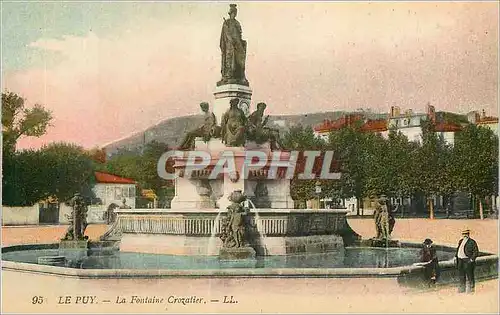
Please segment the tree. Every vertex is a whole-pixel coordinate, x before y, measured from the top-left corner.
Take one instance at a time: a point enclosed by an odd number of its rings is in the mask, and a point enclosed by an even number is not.
[[[314,130],[309,126],[305,127],[301,125],[297,125],[290,128],[284,135],[282,141],[284,147],[288,150],[319,150],[325,146],[325,141],[314,134]]]
[[[364,134],[365,141],[363,142],[364,146],[362,149],[365,155],[364,170],[365,178],[363,191],[365,196],[378,196],[382,194],[392,195],[396,177],[390,164],[391,162],[391,156],[388,147],[388,142],[379,135],[372,134]]]
[[[384,162],[384,166],[387,170],[385,174],[385,180],[388,186],[385,193],[390,196],[399,198],[410,197],[415,193],[418,187],[415,179],[415,175],[418,171],[415,164],[417,151],[419,147],[417,143],[413,142],[409,142],[407,137],[403,134],[394,130],[390,130],[386,141],[385,154],[386,158]]]
[[[41,166],[44,161],[39,151],[33,150],[23,150],[25,151],[9,153],[9,157],[3,159],[2,195],[2,204],[8,206],[30,206],[48,196],[45,187],[47,179],[44,179],[44,170]]]
[[[297,160],[297,165],[299,168],[303,166],[304,160],[303,150],[314,150],[318,151],[323,149],[325,146],[325,142],[320,138],[316,137],[313,130],[310,126],[306,127],[299,125],[291,128],[284,134],[282,142],[284,147],[288,150],[295,151],[301,151]],[[291,186],[291,198],[302,203],[317,196],[315,192],[315,186],[316,180],[309,180],[299,179],[297,176],[297,169],[296,173],[290,184]]]
[[[356,197],[358,205],[356,209],[360,209],[360,203],[363,197],[368,195],[366,190],[367,170],[367,164],[371,163],[370,158],[369,150],[373,148],[374,135],[362,133],[357,130],[356,126],[352,127],[348,127],[337,130],[330,133],[328,143],[328,148],[334,151],[334,154],[337,160],[340,161],[340,172],[342,173],[340,181],[340,195],[344,198]]]
[[[88,199],[95,198],[92,188],[95,183],[95,178],[94,174],[95,166],[92,160],[86,153],[82,147],[73,144],[65,143],[52,143],[41,148],[40,153],[43,161],[40,167],[43,171],[43,178],[46,183],[44,184],[46,196],[55,196],[61,201],[65,201],[69,199],[77,192]]]
[[[481,200],[488,196],[494,195],[498,195],[498,138],[491,129],[470,124],[457,134],[455,144],[453,155],[453,167],[451,173],[458,190],[471,193],[474,199],[474,210],[477,202],[480,202],[480,209],[482,209]]]
[[[52,113],[39,104],[35,104],[33,108],[25,108],[25,100],[18,95],[12,92],[6,92],[2,94],[2,125],[3,129],[2,133],[3,137],[3,148],[5,153],[11,153],[15,151],[17,141],[22,136],[28,136],[39,137],[45,134],[52,118]]]
[[[452,165],[450,161],[451,157],[452,149],[449,145],[445,143],[444,139],[438,136],[435,132],[433,124],[429,122],[423,122],[422,127],[422,144],[418,149],[415,155],[415,185],[416,191],[423,193],[426,197],[427,202],[429,206],[429,212],[431,219],[434,218],[434,206],[432,198],[439,195],[448,195],[455,190],[453,180],[451,176],[451,169]]]
[[[11,153],[9,159],[4,159],[3,169],[4,173],[3,182],[3,204],[9,206],[29,206],[49,197],[55,197],[61,201],[65,201],[72,197],[74,193],[78,192],[88,199],[95,198],[92,189],[95,181],[94,176],[94,166],[92,160],[84,153],[82,148],[75,145],[63,143],[55,143],[43,147],[39,150],[27,150]]]

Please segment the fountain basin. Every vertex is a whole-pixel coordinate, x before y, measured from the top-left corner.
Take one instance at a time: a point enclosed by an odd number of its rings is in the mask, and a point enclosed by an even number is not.
[[[400,286],[413,287],[423,285],[423,267],[411,264],[417,261],[418,252],[421,244],[403,243],[401,248],[384,249],[361,247],[347,247],[341,262],[339,253],[259,257],[253,260],[238,260],[233,262],[221,261],[214,257],[159,255],[115,252],[115,255],[101,255],[100,250],[91,245],[91,254],[84,263],[74,264],[72,268],[41,265],[36,263],[37,257],[55,255],[59,244],[21,245],[2,248],[2,269],[17,272],[26,272],[66,277],[99,279],[104,278],[247,278],[393,278]],[[438,254],[440,258],[441,276],[438,284],[456,283],[458,279],[455,265],[450,257],[454,257],[455,247],[438,246]],[[498,277],[498,256],[482,252],[476,261],[476,280],[484,280]],[[138,260],[131,259],[135,256]]]

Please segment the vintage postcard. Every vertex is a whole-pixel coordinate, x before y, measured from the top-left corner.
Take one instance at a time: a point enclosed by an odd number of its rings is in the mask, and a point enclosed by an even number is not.
[[[233,313],[498,313],[498,220],[499,204],[498,74],[499,2],[374,1],[324,2],[38,1],[1,1],[2,107],[1,313],[110,313]]]

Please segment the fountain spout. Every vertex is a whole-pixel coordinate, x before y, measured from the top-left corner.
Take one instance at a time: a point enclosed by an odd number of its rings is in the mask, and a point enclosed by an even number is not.
[[[263,249],[264,253],[262,254],[267,255],[268,251],[266,245],[266,237],[265,232],[262,225],[262,221],[259,215],[259,213],[252,200],[248,199],[245,202],[245,208],[249,208],[249,203],[252,207],[253,211],[251,211],[255,213],[255,223],[259,237],[259,242],[258,242]]]

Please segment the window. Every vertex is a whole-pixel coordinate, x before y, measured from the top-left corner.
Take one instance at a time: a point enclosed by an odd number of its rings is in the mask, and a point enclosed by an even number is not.
[[[115,194],[114,199],[117,200],[122,199],[123,195],[122,188],[120,187],[115,187]]]
[[[106,194],[107,198],[111,199],[115,196],[114,195],[113,187],[107,186],[106,187]]]
[[[135,198],[135,194],[136,194],[135,190],[135,186],[130,186],[129,188],[128,186],[129,193],[129,197],[131,198]]]

